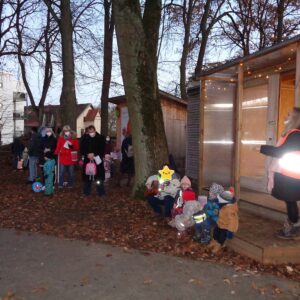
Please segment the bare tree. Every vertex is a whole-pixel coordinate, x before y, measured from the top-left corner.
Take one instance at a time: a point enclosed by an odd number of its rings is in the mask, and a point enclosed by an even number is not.
[[[103,80],[102,84],[101,105],[101,133],[106,136],[108,133],[108,113],[109,115],[108,104],[109,93],[111,78],[112,67],[113,45],[114,20],[113,14],[112,7],[112,0],[104,0],[104,15],[105,13],[104,20],[104,44],[103,67]]]
[[[58,2],[54,0],[44,0],[51,14],[57,23],[58,25],[61,37],[61,44],[62,66],[63,77],[62,84],[62,90],[60,98],[61,110],[61,119],[63,124],[69,124],[72,128],[76,128],[76,106],[77,104],[75,86],[75,79],[73,41],[73,27],[72,20],[71,5],[70,0],[62,0]]]
[[[50,85],[53,73],[52,67],[51,50],[52,46],[56,39],[56,28],[51,28],[51,16],[49,10],[47,11],[46,24],[42,31],[41,36],[36,42],[37,44],[36,49],[40,52],[44,53],[44,57],[40,58],[44,61],[39,63],[44,65],[44,76],[41,95],[39,101],[35,101],[27,76],[26,64],[23,57],[22,53],[27,52],[23,50],[24,44],[23,40],[28,37],[25,30],[26,28],[26,19],[31,8],[26,6],[29,2],[25,0],[18,0],[15,7],[16,15],[16,25],[17,45],[16,43],[17,51],[17,58],[20,66],[23,82],[31,104],[38,117],[39,122],[41,125],[43,114],[45,101]],[[36,7],[32,8],[32,12],[36,11]]]
[[[226,0],[219,0],[215,1],[211,0],[207,0],[205,3],[202,16],[201,18],[199,30],[196,36],[200,41],[200,47],[199,51],[196,65],[195,70],[195,75],[198,76],[201,72],[203,67],[203,63],[209,37],[215,24],[221,20],[224,16],[228,15],[228,11],[222,12],[222,8]]]

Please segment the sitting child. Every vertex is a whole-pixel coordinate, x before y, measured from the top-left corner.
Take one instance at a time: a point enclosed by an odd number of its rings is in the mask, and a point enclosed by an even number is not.
[[[208,244],[211,239],[211,227],[217,222],[218,218],[219,210],[218,195],[224,192],[224,188],[220,184],[214,183],[210,186],[208,200],[206,205],[204,207],[202,212],[202,210],[194,215],[195,227],[195,234],[193,239],[198,242],[202,244]],[[202,219],[203,212],[205,213],[206,217]]]
[[[213,239],[209,245],[209,247],[213,253],[217,254],[221,249],[227,239],[231,239],[233,237],[233,233],[237,232],[239,220],[238,219],[238,206],[236,200],[234,196],[234,191],[232,187],[229,191],[225,191],[218,196],[219,205],[220,209],[219,212],[219,216],[213,234]]]
[[[189,192],[193,192],[192,188],[191,187],[191,183],[190,179],[186,176],[185,176],[181,179],[180,184],[180,189],[177,194],[175,198],[175,201],[172,210],[172,220],[169,225],[171,226],[175,225],[173,221],[173,224],[172,222],[178,214],[182,214],[183,210],[184,201],[183,200],[184,194],[188,194]]]
[[[44,156],[45,162],[43,166],[43,170],[45,183],[45,196],[52,196],[54,191],[53,185],[54,183],[54,179],[55,161],[54,156],[52,152],[49,151],[44,154]]]
[[[179,232],[179,234],[184,232],[187,228],[193,226],[194,222],[192,217],[194,213],[200,209],[200,203],[196,200],[196,196],[195,192],[191,189],[191,182],[187,176],[184,176],[181,181],[181,187],[177,201],[175,201],[172,212],[172,221],[168,224],[173,227],[176,227]]]

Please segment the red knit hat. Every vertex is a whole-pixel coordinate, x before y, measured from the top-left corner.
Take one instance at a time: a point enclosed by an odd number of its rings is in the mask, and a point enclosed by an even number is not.
[[[190,190],[185,190],[184,192],[183,190],[182,197],[183,201],[195,201],[196,199],[196,195],[194,191]]]

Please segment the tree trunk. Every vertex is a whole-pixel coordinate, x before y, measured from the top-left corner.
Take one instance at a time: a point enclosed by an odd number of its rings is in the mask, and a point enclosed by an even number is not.
[[[283,28],[284,10],[284,0],[280,0],[277,2],[278,4],[276,12],[277,22],[277,27],[275,31],[275,35],[276,33],[274,44],[280,43],[282,41],[283,35]]]
[[[132,123],[132,131],[135,162],[135,181],[133,192],[136,195],[143,191],[146,178],[152,174],[156,174],[162,164],[168,162],[168,150],[163,120],[161,105],[159,97],[157,79],[157,56],[156,54],[158,41],[161,9],[161,1],[157,0],[147,0],[145,4],[144,15],[142,19],[140,5],[138,0],[113,0],[114,8],[116,31],[122,74],[128,107],[130,119]]]
[[[72,33],[73,35],[72,18],[70,4],[70,0],[63,0],[60,5],[61,15],[60,23],[59,24],[61,36],[62,52],[62,60],[63,80],[62,91],[60,99],[61,109],[61,119],[63,125],[70,125],[73,130],[76,130],[76,104],[77,106],[75,87],[74,59],[73,48],[73,40]]]
[[[205,3],[203,15],[201,19],[200,27],[201,37],[201,43],[197,61],[195,72],[196,77],[199,76],[202,70],[204,57],[208,40],[209,32],[207,29],[208,25],[208,19],[211,6],[212,0],[209,0]]]
[[[104,0],[104,9],[105,13],[104,28],[104,48],[103,67],[104,71],[103,72],[103,78],[101,100],[101,133],[106,136],[108,135],[108,103],[109,93],[111,78],[112,65],[113,45],[113,41],[114,23],[112,9],[111,10],[112,3],[108,0]]]
[[[181,98],[185,100],[187,100],[186,84],[186,69],[187,59],[190,49],[190,31],[191,27],[192,15],[194,4],[194,0],[188,0],[188,8],[186,12],[186,0],[185,0],[183,4],[183,12],[184,34],[184,38],[183,47],[180,65],[180,84]]]

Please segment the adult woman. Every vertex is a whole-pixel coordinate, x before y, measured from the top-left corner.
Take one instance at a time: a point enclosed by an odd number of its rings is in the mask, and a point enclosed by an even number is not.
[[[44,154],[47,152],[51,152],[52,154],[53,155],[56,149],[57,141],[56,137],[52,129],[52,128],[49,127],[45,129],[45,135],[41,140],[41,153],[40,164],[43,165],[44,161]]]
[[[288,217],[282,229],[277,232],[278,237],[286,239],[294,239],[298,237],[298,231],[294,224],[298,222],[299,216],[298,207],[297,203],[300,199],[300,108],[294,107],[285,120],[285,127],[283,133],[278,141],[277,146],[263,145],[260,150],[261,153],[279,159],[272,162],[270,170],[268,187],[274,197],[285,202],[286,204]]]
[[[65,170],[68,174],[68,183],[67,188],[73,188],[74,170],[74,166],[77,162],[77,153],[79,149],[79,144],[75,132],[71,130],[70,126],[65,125],[62,130],[56,146],[55,155],[58,155],[59,175],[59,188],[63,188]]]
[[[91,193],[91,189],[93,181],[95,181],[97,185],[97,192],[100,197],[105,194],[104,185],[105,176],[104,165],[105,139],[105,137],[97,132],[94,126],[90,125],[87,129],[87,133],[85,137],[81,141],[80,147],[80,151],[84,161],[83,168],[84,193],[88,197]],[[86,165],[90,163],[96,164],[96,175],[90,175],[86,174]]]

